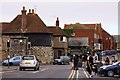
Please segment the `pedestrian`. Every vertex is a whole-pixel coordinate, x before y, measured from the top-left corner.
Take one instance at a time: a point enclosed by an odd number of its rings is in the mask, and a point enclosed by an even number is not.
[[[93,60],[93,58],[89,52],[89,54],[87,58],[87,70],[90,75],[90,78],[93,77],[92,72]]]
[[[105,62],[106,65],[109,65],[110,63],[109,57],[107,55]]]
[[[74,55],[74,70],[78,70],[78,59],[77,55]]]
[[[94,67],[93,65],[93,70],[95,73],[96,75],[97,73],[97,67],[98,59],[98,55],[96,51],[94,53],[93,59]]]

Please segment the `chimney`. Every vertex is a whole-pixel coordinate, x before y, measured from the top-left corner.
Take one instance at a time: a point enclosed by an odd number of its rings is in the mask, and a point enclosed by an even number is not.
[[[29,13],[31,13],[31,9],[29,9]]]
[[[23,5],[23,9],[22,11],[21,9],[22,15],[26,15],[26,13],[27,9],[26,11],[24,6]]]
[[[32,9],[32,14],[34,14],[34,9]]]
[[[59,26],[59,18],[57,16],[56,25],[58,28]]]
[[[26,28],[27,23],[26,19],[26,15],[27,9],[26,11],[24,6],[23,5],[23,10],[21,10],[22,14],[22,28],[21,28],[23,32]]]

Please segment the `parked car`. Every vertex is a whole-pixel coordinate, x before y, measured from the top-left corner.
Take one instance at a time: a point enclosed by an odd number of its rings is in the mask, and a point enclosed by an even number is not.
[[[21,61],[20,64],[19,68],[20,72],[21,70],[30,69],[39,70],[40,64],[40,63],[36,56],[34,55],[25,55],[27,56],[23,56]]]
[[[98,69],[98,73],[101,75],[112,77],[115,75],[119,75],[120,73],[120,61],[119,61],[117,62],[116,62],[110,65],[106,65],[102,66]]]
[[[104,50],[106,51],[102,51],[100,55],[101,60],[103,64],[106,64],[105,59],[106,61],[106,57],[108,57],[110,61],[110,65],[112,62],[116,62],[118,59],[117,54],[119,53],[115,50]]]
[[[70,59],[68,56],[60,56],[60,58],[59,56],[57,60],[56,58],[53,62],[54,66],[56,64],[64,64],[68,63],[69,65]]]
[[[16,65],[14,66],[18,66],[22,58],[22,56],[16,56],[9,59],[9,66]],[[8,59],[4,60],[3,59],[2,65],[7,66],[8,64]]]

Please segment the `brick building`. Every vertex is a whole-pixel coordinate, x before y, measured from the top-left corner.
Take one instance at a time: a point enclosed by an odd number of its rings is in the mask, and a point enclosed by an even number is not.
[[[97,24],[83,24],[77,23],[75,24],[66,24],[65,23],[64,30],[68,35],[69,37],[77,38],[75,37],[82,38],[87,37],[88,39],[88,45],[91,51],[92,50],[102,50],[115,49],[113,36],[112,36],[107,32],[103,29],[101,23]],[[70,33],[66,30],[71,30],[71,33],[72,35],[70,36]],[[74,36],[72,36],[73,34],[74,34]],[[79,46],[80,48],[82,47],[80,46]]]

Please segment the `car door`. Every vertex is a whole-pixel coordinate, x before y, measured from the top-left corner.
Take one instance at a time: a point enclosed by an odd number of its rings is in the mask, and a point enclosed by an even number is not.
[[[16,56],[13,60],[12,63],[13,61],[13,65],[19,65],[20,61],[20,56]]]

